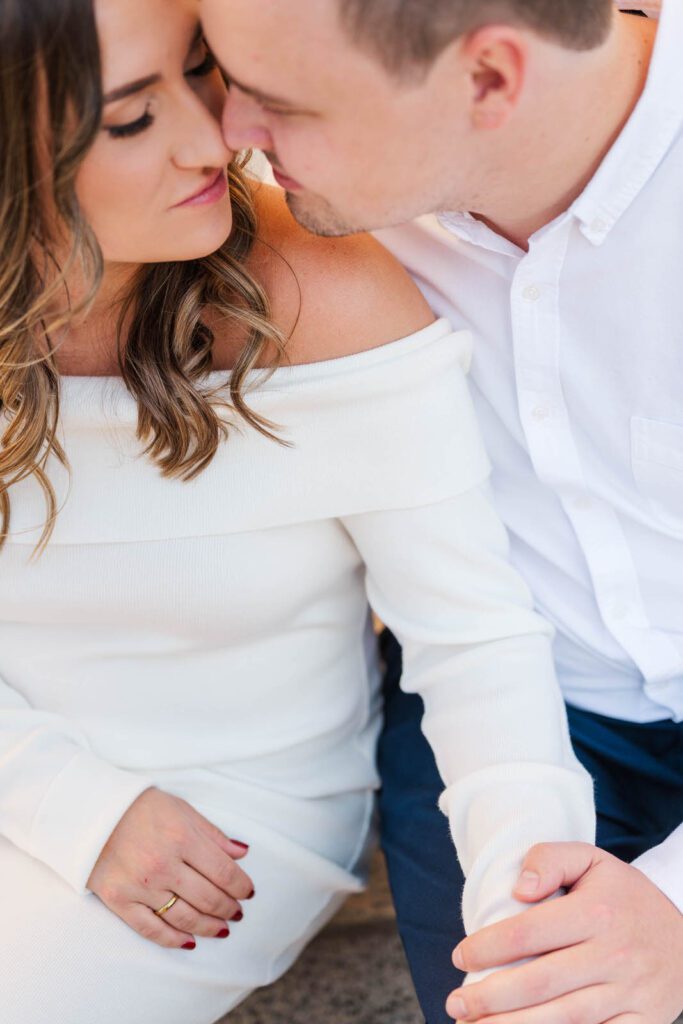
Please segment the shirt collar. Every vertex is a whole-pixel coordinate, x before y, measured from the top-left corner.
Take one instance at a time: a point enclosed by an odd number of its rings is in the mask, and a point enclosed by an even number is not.
[[[512,242],[495,232],[486,224],[468,212],[447,211],[437,214],[437,220],[448,232],[468,242],[507,256],[518,257],[524,253]]]
[[[677,0],[645,5],[634,0],[633,4],[620,3],[621,7],[646,8],[650,12],[660,11],[660,24],[647,82],[643,93],[624,129],[586,189],[570,209],[580,222],[583,233],[593,244],[600,245],[649,180],[673,143],[683,124],[683,70],[680,53],[680,42],[683,37],[683,5]]]

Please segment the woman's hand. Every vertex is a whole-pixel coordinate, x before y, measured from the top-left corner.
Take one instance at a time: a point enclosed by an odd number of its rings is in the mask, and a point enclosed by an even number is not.
[[[219,830],[185,801],[155,788],[150,788],[141,794],[124,815],[107,842],[90,876],[87,886],[106,906],[146,939],[168,948],[195,948],[194,935],[225,938],[229,932],[226,921],[241,919],[240,900],[250,899],[254,893],[252,881],[235,862],[246,855],[249,847],[225,837]],[[153,912],[165,905],[175,893],[180,899],[161,917]]]

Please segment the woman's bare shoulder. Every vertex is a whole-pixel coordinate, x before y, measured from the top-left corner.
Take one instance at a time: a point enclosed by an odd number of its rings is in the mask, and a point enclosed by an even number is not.
[[[281,190],[265,185],[256,185],[255,197],[259,218],[259,244],[255,248],[252,270],[258,275],[270,297],[275,319],[291,337],[288,348],[290,360],[295,363],[313,362],[340,357],[380,346],[410,335],[432,323],[434,316],[424,298],[408,274],[393,256],[368,234],[341,238],[325,238],[312,235],[296,222],[288,208]]]

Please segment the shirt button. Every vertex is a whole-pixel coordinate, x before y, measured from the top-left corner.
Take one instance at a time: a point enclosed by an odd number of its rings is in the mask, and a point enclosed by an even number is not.
[[[534,420],[541,422],[547,419],[551,416],[551,410],[549,406],[545,405],[539,405],[534,408],[531,414]]]
[[[591,224],[591,231],[596,234],[603,234],[608,230],[608,225],[606,221],[601,218],[596,218]]]
[[[590,496],[582,496],[574,499],[574,507],[580,511],[589,511],[594,508],[595,502]]]
[[[539,287],[535,285],[528,285],[522,292],[522,296],[526,302],[537,302],[541,295],[541,291]]]

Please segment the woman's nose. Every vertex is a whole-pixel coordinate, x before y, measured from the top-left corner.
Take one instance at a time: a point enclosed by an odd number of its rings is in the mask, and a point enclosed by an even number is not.
[[[184,168],[215,168],[227,166],[234,158],[235,152],[227,146],[222,134],[220,123],[200,98],[195,96],[187,105],[183,117],[179,116],[176,125],[178,133],[174,161],[177,166]]]
[[[258,149],[269,151],[274,149],[272,137],[264,122],[263,112],[258,102],[233,87],[228,94],[223,111],[222,121],[223,137],[226,145],[235,152],[247,149]]]

